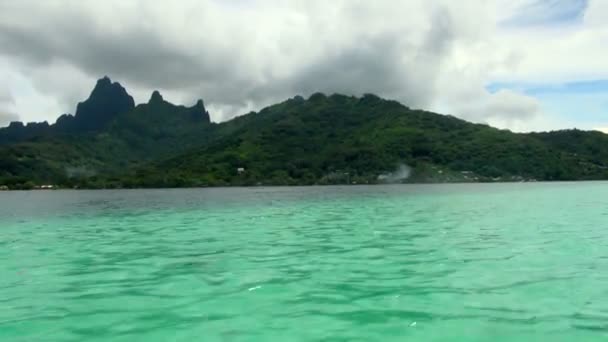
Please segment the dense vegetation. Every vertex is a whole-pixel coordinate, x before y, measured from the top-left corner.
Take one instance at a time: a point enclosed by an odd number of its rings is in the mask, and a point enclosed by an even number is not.
[[[55,184],[62,187],[169,187],[235,185],[281,185],[398,182],[514,181],[539,180],[579,180],[608,179],[608,136],[602,133],[573,130],[545,133],[519,134],[420,110],[414,110],[394,101],[385,100],[373,95],[358,97],[316,94],[307,99],[296,97],[279,104],[218,124],[212,124],[201,100],[192,107],[176,106],[166,101],[155,91],[148,103],[134,106],[132,99],[120,85],[105,78],[98,82],[89,99],[79,105],[75,116],[63,115],[55,125],[14,123],[0,131],[0,184],[13,188],[28,188],[42,184]]]

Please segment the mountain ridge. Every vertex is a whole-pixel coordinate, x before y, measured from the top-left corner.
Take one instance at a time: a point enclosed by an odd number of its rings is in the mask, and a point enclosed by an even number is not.
[[[198,114],[204,122],[210,123],[210,117],[201,98],[191,107],[187,107],[173,104],[164,100],[159,91],[153,91],[148,102],[136,105],[133,98],[119,82],[113,82],[107,75],[97,81],[88,98],[77,105],[75,114],[63,114],[58,117],[53,125],[46,122],[30,122],[26,124],[20,121],[11,122],[7,127],[0,127],[0,144],[15,143],[46,135],[94,133],[107,129],[110,124],[124,115],[134,110],[138,106],[146,104],[155,106],[166,104],[175,108],[189,108],[194,120]]]
[[[76,114],[67,119],[79,124],[14,123],[0,130],[0,184],[13,188],[28,188],[41,183],[69,187],[99,188],[104,187],[161,187],[241,185],[370,184],[389,180],[401,182],[447,182],[608,179],[608,134],[573,130],[538,133],[516,133],[466,121],[452,116],[412,109],[395,101],[368,94],[361,97],[316,93],[307,98],[296,96],[277,104],[219,123],[212,123],[202,100],[190,107],[175,105],[165,101],[159,91],[153,91],[148,102],[135,105],[132,98],[120,84],[105,77],[98,81],[89,98],[79,104]],[[406,168],[412,172],[409,178],[395,178],[393,173]]]

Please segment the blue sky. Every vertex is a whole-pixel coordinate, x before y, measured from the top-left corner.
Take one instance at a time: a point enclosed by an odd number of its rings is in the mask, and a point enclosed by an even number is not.
[[[553,114],[560,119],[569,122],[577,122],[581,124],[592,124],[604,121],[608,118],[608,79],[603,80],[598,80],[580,81],[564,83],[549,83],[545,84],[523,83],[492,83],[487,86],[488,92],[495,93],[502,89],[507,89],[536,98],[540,101],[543,110]]]
[[[520,28],[524,27],[535,26],[568,25],[574,25],[581,22],[583,16],[588,4],[588,0],[534,0],[526,3],[522,3],[511,16],[501,21],[499,24],[508,27],[516,27]]]
[[[487,83],[486,88],[490,93],[495,94],[502,90],[507,90],[531,97],[539,102],[542,112],[550,114],[556,121],[567,122],[579,127],[605,129],[608,125],[604,125],[608,120],[608,78],[602,77],[605,71],[601,69],[594,70],[583,65],[584,58],[577,58],[563,64],[561,69],[567,70],[565,77],[559,74],[560,70],[556,70],[556,75],[530,75],[522,74],[515,80],[492,80]],[[565,37],[582,36],[588,28],[585,24],[585,16],[590,14],[597,16],[597,9],[589,9],[589,0],[536,0],[525,2],[498,24],[506,31],[517,32],[522,35],[542,32],[541,36],[549,40],[560,40],[560,35]],[[552,64],[554,59],[567,58],[568,54],[577,55],[584,54],[586,51],[576,51],[577,47],[573,46],[571,51],[565,50],[559,55],[546,54],[546,64]],[[540,38],[537,42],[540,50],[545,42]],[[606,40],[597,39],[597,44],[606,43]],[[595,13],[588,13],[588,11],[596,11]]]

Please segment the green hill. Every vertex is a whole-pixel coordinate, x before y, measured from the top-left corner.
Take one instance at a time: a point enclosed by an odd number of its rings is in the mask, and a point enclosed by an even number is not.
[[[202,101],[191,107],[177,106],[165,101],[157,91],[153,93],[148,103],[130,107],[127,94],[114,85],[113,92],[93,92],[87,103],[102,103],[98,109],[89,106],[85,112],[95,115],[76,114],[80,124],[67,129],[60,124],[15,124],[0,130],[0,183],[15,188],[49,183],[69,187],[169,187],[235,185],[285,185],[402,182],[450,182],[608,179],[608,134],[573,130],[544,133],[521,134],[472,123],[453,117],[409,108],[395,101],[385,100],[373,95],[358,97],[316,94],[307,99],[296,97],[254,113],[250,113],[220,124],[212,124]],[[102,79],[98,84],[106,87],[109,80]],[[117,98],[118,105],[113,105],[112,98]]]
[[[207,145],[169,159],[153,163],[119,179],[127,186],[192,186],[215,185],[376,183],[386,181],[435,182],[480,181],[569,180],[608,179],[608,156],[603,152],[608,145],[608,136],[598,132],[567,131],[539,134],[518,134],[484,125],[474,124],[452,117],[408,108],[394,101],[383,100],[373,95],[367,95],[360,98],[337,95],[327,96],[317,93],[306,100],[299,97],[217,126],[224,128],[239,125],[229,134],[224,135]],[[568,143],[560,144],[547,138],[573,134],[590,147],[573,150]],[[410,169],[409,178],[400,177],[397,173],[405,168]]]

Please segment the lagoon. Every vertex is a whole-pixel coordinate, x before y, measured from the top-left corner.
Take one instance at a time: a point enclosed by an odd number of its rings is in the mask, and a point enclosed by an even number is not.
[[[578,182],[570,183],[538,183],[235,188],[143,190],[0,192],[0,341],[320,341],[538,341],[604,340],[608,334],[608,182]]]

